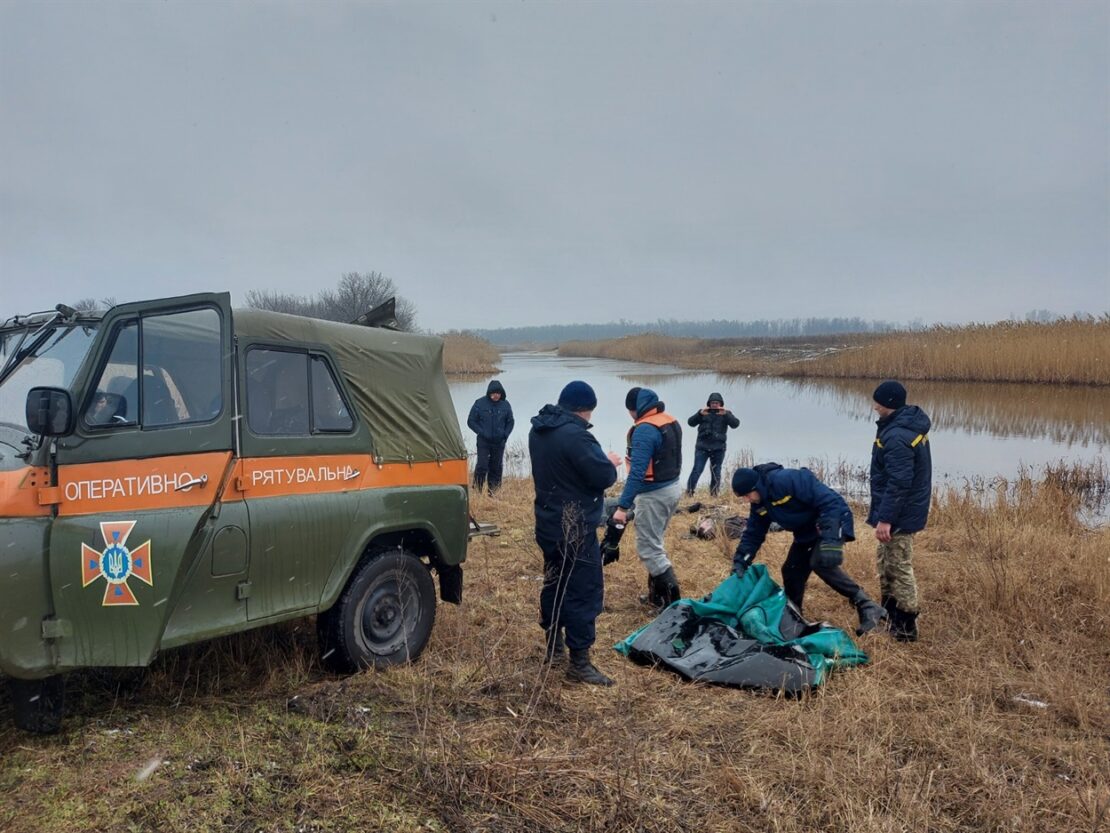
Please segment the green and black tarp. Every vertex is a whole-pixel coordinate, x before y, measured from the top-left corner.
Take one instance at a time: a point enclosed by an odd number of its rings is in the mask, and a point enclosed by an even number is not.
[[[829,670],[864,664],[869,658],[843,630],[824,623],[808,623],[768,574],[765,565],[755,563],[740,577],[731,575],[703,600],[681,599],[670,606],[655,619],[613,647],[639,664],[663,666],[689,679],[724,685],[797,693],[822,685]]]

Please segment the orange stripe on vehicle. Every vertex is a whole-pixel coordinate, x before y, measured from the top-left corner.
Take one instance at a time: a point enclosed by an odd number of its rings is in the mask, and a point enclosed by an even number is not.
[[[214,501],[231,459],[231,452],[210,452],[198,454],[169,456],[139,460],[129,460],[59,466],[58,487],[52,498],[58,500],[58,515],[78,515],[107,512],[112,513],[209,505]],[[198,480],[204,484],[187,485]]]
[[[49,469],[40,467],[26,467],[17,470],[0,472],[0,517],[32,517],[49,515],[51,510],[49,505],[40,505],[39,500],[39,492],[50,487]]]
[[[375,464],[369,455],[327,455],[313,456],[247,458],[237,462],[224,500],[253,499],[291,495],[331,493],[387,487],[449,485],[466,485],[468,481],[466,460],[435,462]]]

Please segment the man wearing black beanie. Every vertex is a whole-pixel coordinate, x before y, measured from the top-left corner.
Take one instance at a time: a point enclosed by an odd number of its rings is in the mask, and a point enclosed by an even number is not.
[[[607,456],[590,430],[589,420],[598,402],[592,387],[583,381],[572,381],[563,388],[556,405],[545,405],[531,421],[529,448],[535,491],[535,537],[544,557],[544,580],[540,595],[540,618],[547,637],[546,659],[551,663],[566,661],[566,648],[570,648],[570,662],[565,676],[571,681],[606,686],[614,683],[591,663],[590,650],[596,636],[595,621],[602,608],[603,594],[602,560],[597,533],[604,506],[604,491],[616,481],[616,455]]]
[[[871,503],[867,523],[875,528],[878,568],[883,605],[889,615],[891,634],[899,641],[916,641],[918,634],[919,597],[912,562],[913,535],[926,526],[931,500],[931,449],[928,435],[931,425],[928,415],[919,407],[906,405],[907,394],[903,384],[893,380],[881,382],[874,391],[872,407],[878,417],[870,469]]]

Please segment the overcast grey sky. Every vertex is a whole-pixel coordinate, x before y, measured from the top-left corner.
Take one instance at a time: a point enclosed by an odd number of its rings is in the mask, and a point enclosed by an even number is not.
[[[898,320],[991,320],[1040,307],[1062,312],[1110,310],[1110,2],[680,2],[222,3],[0,2],[0,314],[27,311],[86,296],[126,300],[203,290],[314,292],[348,271],[384,271],[417,304],[420,325],[432,329],[588,321],[857,315]]]

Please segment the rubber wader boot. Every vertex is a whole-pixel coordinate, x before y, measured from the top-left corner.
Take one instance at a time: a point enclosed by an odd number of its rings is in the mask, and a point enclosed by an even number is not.
[[[887,614],[886,627],[888,632],[893,635],[897,620],[897,609],[896,602],[893,596],[883,594],[881,598],[881,603]]]
[[[563,664],[566,660],[566,648],[563,637],[561,628],[550,628],[546,633],[545,650],[545,662],[553,664]]]
[[[917,619],[918,613],[909,613],[896,608],[896,625],[892,630],[892,634],[895,639],[900,642],[915,642],[918,640]]]
[[[666,571],[656,576],[648,576],[648,593],[640,598],[641,602],[657,609],[662,609],[667,607],[675,601],[681,598],[681,593],[677,579],[672,567],[668,567]]]
[[[889,622],[890,618],[887,610],[862,593],[854,601],[859,617],[859,625],[856,629],[857,636],[861,636],[871,631],[885,620]]]
[[[566,678],[572,682],[580,682],[592,685],[605,686],[612,686],[614,681],[599,671],[590,660],[589,650],[570,650],[570,664],[566,672]]]

